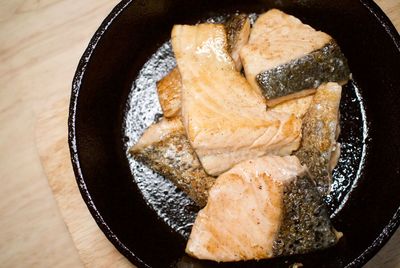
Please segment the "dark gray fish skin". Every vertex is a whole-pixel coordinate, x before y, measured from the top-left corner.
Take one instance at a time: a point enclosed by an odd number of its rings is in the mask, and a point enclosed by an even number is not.
[[[191,199],[195,201],[198,206],[202,207],[206,205],[208,197],[208,192],[215,181],[215,178],[206,174],[187,138],[182,126],[182,131],[176,131],[168,134],[160,141],[151,144],[139,149],[131,150],[130,152],[134,159],[147,165],[156,172],[170,180],[180,189],[188,195]]]
[[[332,226],[327,209],[320,194],[317,189],[313,180],[307,174],[297,178],[289,183],[284,185],[283,196],[283,219],[276,240],[274,241],[273,250],[275,256],[283,256],[306,253],[327,248],[336,244],[339,238],[338,234]]]
[[[302,130],[302,139],[299,150],[294,153],[300,161],[308,167],[310,174],[315,182],[321,195],[324,196],[329,193],[331,184],[331,173],[337,159],[331,159],[334,157],[339,157],[340,149],[336,140],[338,136],[339,124],[339,107],[341,96],[341,86],[336,83],[327,83],[319,87],[307,112],[303,119]]]
[[[235,14],[229,17],[229,18],[224,24],[227,34],[227,36],[228,52],[231,53],[237,43],[239,38],[240,38],[240,33],[243,29],[248,19],[248,15],[246,14],[240,13],[242,14]]]
[[[240,13],[242,14],[235,14],[229,17],[229,18],[224,24],[227,35],[227,49],[233,60],[234,61],[236,70],[239,71],[242,69],[242,64],[239,53],[243,46],[247,44],[250,34],[250,21],[247,14]]]
[[[321,152],[318,148],[314,147],[309,147],[301,149],[294,154],[300,159],[303,164],[308,164],[310,172],[313,178],[317,185],[317,188],[322,195],[325,196],[329,194],[331,182],[331,175],[327,167],[329,165],[329,161]]]
[[[272,99],[285,96],[306,89],[311,89],[316,88],[323,83],[330,82],[346,83],[350,77],[350,72],[347,60],[341,51],[337,43],[333,39],[323,47],[310,53],[307,55],[261,73],[256,76],[256,80],[262,90],[263,95],[268,99]]]

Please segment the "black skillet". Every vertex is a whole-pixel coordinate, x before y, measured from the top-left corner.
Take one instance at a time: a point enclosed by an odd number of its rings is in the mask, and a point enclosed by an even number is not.
[[[70,107],[69,126],[69,140],[72,162],[80,191],[90,211],[101,229],[118,250],[139,267],[287,267],[294,262],[301,263],[306,267],[359,267],[371,258],[383,245],[396,229],[400,221],[400,198],[399,131],[400,113],[399,109],[400,87],[400,40],[399,35],[382,11],[372,1],[288,0],[264,1],[207,1],[191,0],[173,1],[159,0],[143,1],[121,1],[104,21],[92,39],[81,60],[74,78]],[[128,157],[127,148],[136,141],[145,127],[159,117],[159,108],[153,85],[175,65],[168,42],[173,24],[194,23],[212,18],[214,22],[223,19],[225,15],[236,11],[260,13],[274,7],[278,8],[297,17],[316,28],[330,34],[336,39],[349,61],[354,80],[344,88],[341,105],[341,129],[342,155],[338,166],[334,172],[333,194],[326,199],[334,225],[346,235],[334,248],[310,254],[270,260],[220,264],[192,259],[183,253],[191,223],[198,208],[170,183]]]

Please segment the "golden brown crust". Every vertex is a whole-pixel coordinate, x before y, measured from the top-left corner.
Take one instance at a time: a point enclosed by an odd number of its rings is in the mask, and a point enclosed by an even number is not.
[[[182,86],[181,77],[179,71],[176,66],[173,70],[157,83],[157,91],[159,99],[160,104],[165,118],[171,118],[179,115],[181,107],[181,99],[180,101],[181,94],[181,90]]]

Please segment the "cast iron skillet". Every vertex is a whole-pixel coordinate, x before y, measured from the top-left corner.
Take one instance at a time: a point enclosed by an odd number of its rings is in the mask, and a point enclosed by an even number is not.
[[[80,191],[98,225],[119,251],[135,264],[141,267],[286,267],[295,262],[301,262],[307,267],[357,267],[362,265],[381,248],[398,226],[400,219],[399,137],[400,43],[399,35],[382,11],[371,1],[332,1],[328,0],[276,1],[210,1],[187,0],[177,1],[156,0],[142,1],[121,1],[104,21],[92,39],[79,64],[73,82],[69,120],[69,140],[72,162]],[[327,199],[334,225],[346,235],[334,248],[306,255],[255,262],[220,264],[195,260],[183,254],[190,222],[197,209],[186,197],[163,179],[129,158],[127,149],[154,118],[159,110],[154,90],[154,81],[162,77],[174,65],[167,42],[173,24],[193,23],[237,11],[261,13],[272,7],[276,7],[296,16],[309,24],[334,36],[348,59],[354,80],[344,90],[341,106],[342,120],[342,133],[340,138],[344,148],[339,165],[334,174],[335,180],[333,194]]]

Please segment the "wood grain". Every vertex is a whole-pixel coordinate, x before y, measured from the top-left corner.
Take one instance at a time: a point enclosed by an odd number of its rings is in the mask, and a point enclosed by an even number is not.
[[[39,118],[37,126],[37,143],[42,163],[47,175],[49,183],[68,228],[82,261],[86,267],[132,267],[134,266],[117,251],[100,230],[92,217],[83,201],[77,186],[70,161],[70,156],[67,141],[67,122],[69,98],[65,97],[49,105],[47,110],[52,112],[45,112]]]
[[[91,37],[101,22],[118,1],[114,0],[0,0],[0,173],[0,267],[133,267],[113,247],[98,228],[80,197],[71,169],[66,139],[66,126],[67,108],[72,78],[78,61]],[[400,232],[398,230],[386,246],[368,263],[365,267],[400,267]],[[400,25],[400,0],[379,0],[378,3],[399,29]]]
[[[0,186],[0,267],[83,267],[82,262],[55,202],[41,164],[35,142],[36,120],[47,104],[61,97],[69,95],[73,75],[79,59],[89,40],[101,22],[118,1],[102,0],[87,0],[83,1],[67,0],[0,0]],[[57,135],[57,130],[51,135]]]

